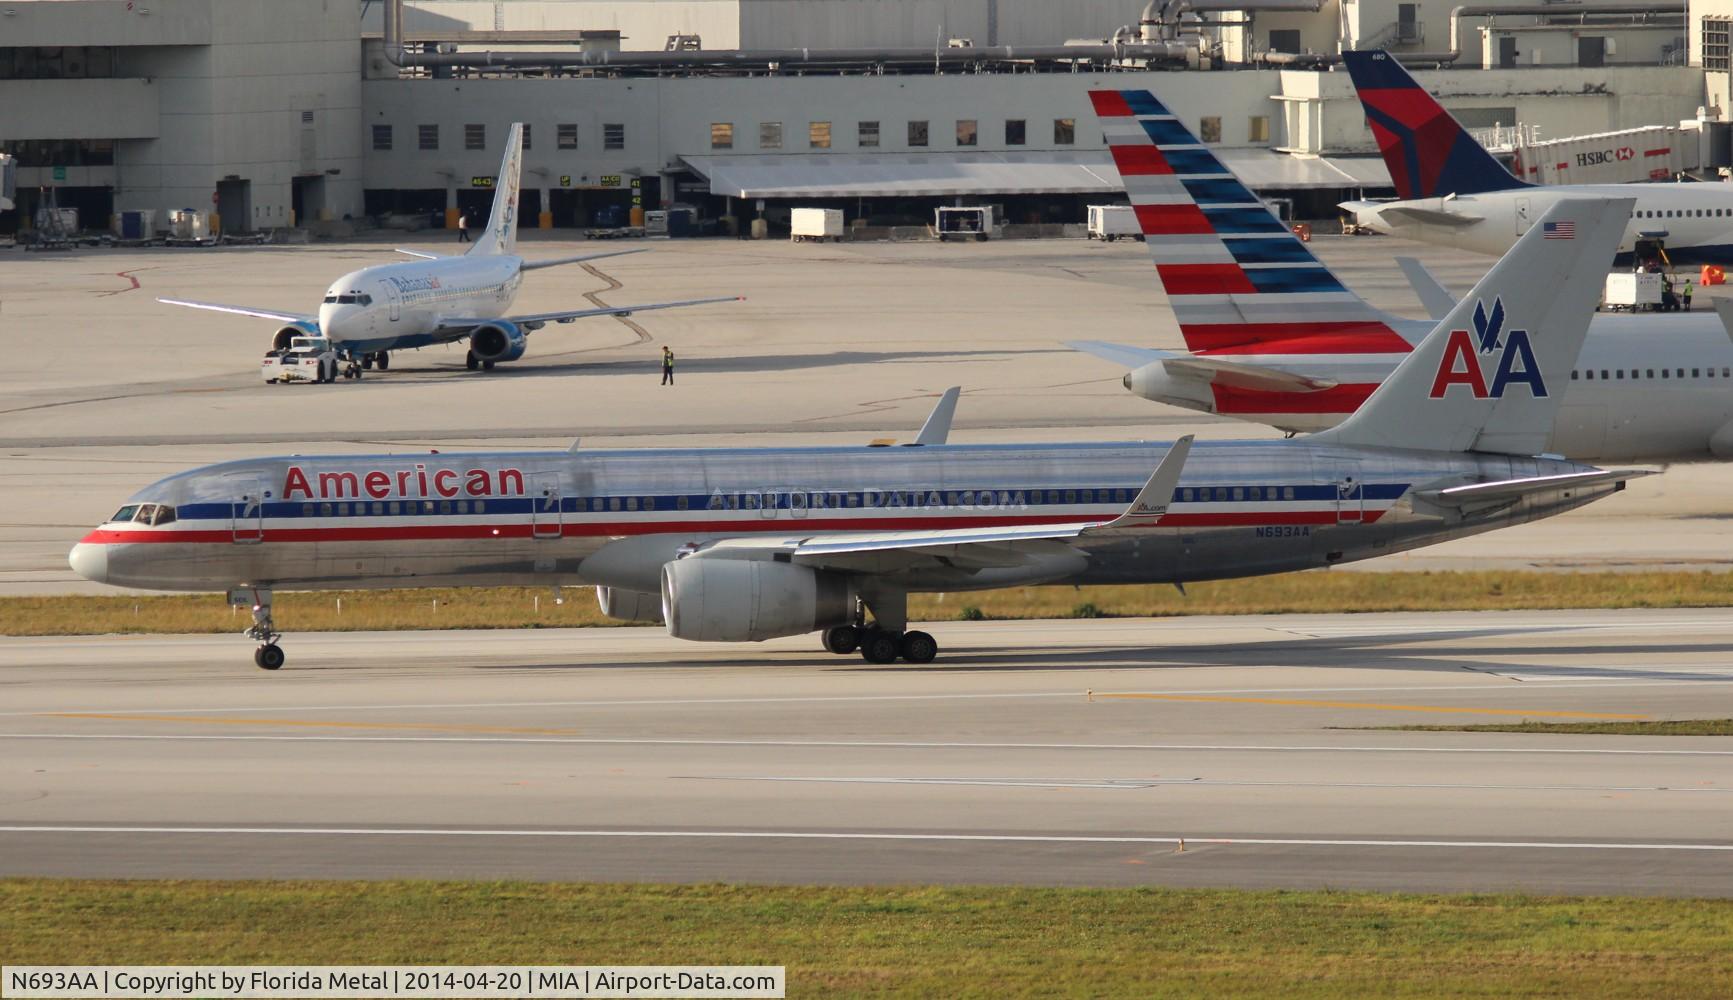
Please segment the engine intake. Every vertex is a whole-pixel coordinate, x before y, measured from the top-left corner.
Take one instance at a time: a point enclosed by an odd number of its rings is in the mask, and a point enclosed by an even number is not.
[[[670,635],[684,640],[730,642],[759,641],[848,624],[854,620],[857,592],[849,577],[785,563],[743,559],[689,558],[666,563],[662,573],[662,611]]]
[[[271,342],[271,350],[280,352],[288,349],[293,339],[297,337],[319,337],[323,335],[317,323],[292,323],[279,328],[275,333]]]
[[[526,335],[517,325],[503,322],[495,322],[476,327],[469,336],[470,350],[483,362],[505,362],[514,361],[522,357],[527,347]]]
[[[600,611],[607,617],[623,621],[664,623],[664,618],[661,598],[658,594],[601,586],[595,588]]]

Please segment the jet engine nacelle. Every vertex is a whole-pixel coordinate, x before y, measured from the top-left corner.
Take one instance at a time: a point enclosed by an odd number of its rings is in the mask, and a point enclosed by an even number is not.
[[[662,608],[669,634],[679,639],[725,642],[758,641],[848,624],[854,620],[857,593],[851,581],[844,576],[785,563],[751,559],[687,558],[665,564],[662,574]]]
[[[499,321],[476,327],[469,336],[470,350],[483,362],[505,362],[514,361],[522,357],[527,347],[526,334],[515,324]]]
[[[1121,382],[1131,393],[1144,399],[1206,412],[1215,412],[1215,400],[1208,383],[1196,379],[1176,378],[1168,372],[1164,362],[1156,361],[1126,373]]]
[[[271,344],[271,349],[275,351],[282,351],[288,349],[293,338],[300,337],[319,337],[324,336],[316,322],[300,322],[290,323],[278,329],[274,335]]]
[[[601,586],[595,588],[600,611],[606,616],[616,620],[638,622],[652,622],[660,624],[664,622],[661,595]]]

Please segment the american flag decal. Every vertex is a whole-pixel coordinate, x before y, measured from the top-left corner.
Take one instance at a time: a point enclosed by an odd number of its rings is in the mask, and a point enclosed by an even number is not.
[[[1562,221],[1560,222],[1543,222],[1543,239],[1575,239],[1575,223],[1571,221]]]

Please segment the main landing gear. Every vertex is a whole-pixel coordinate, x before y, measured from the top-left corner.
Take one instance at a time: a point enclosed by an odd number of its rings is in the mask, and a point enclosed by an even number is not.
[[[911,664],[925,664],[934,661],[938,651],[936,640],[928,633],[921,631],[906,631],[906,594],[881,596],[871,603],[875,618],[874,623],[866,624],[863,611],[858,610],[856,623],[826,629],[822,634],[823,647],[832,654],[846,655],[858,651],[866,663],[889,664],[900,658]]]
[[[472,349],[466,353],[465,365],[467,370],[474,371],[480,369],[489,371],[493,370],[495,366],[495,362],[491,360],[484,360],[477,356]]]
[[[390,358],[388,350],[363,354],[361,358],[361,370],[367,370],[375,367],[381,371],[388,370]]]
[[[244,634],[260,643],[254,654],[254,662],[260,668],[273,671],[281,668],[286,658],[278,643],[282,636],[275,630],[272,615],[272,595],[268,590],[256,591],[252,610],[253,622]]]

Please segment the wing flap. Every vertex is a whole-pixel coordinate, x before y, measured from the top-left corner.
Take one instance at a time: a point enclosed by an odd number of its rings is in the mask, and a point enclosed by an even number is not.
[[[1613,484],[1622,487],[1627,480],[1656,474],[1656,470],[1642,469],[1612,469],[1475,483],[1437,489],[1415,491],[1415,498],[1441,506],[1464,507],[1483,503],[1522,499],[1530,495]]]
[[[1394,204],[1385,204],[1379,210],[1379,214],[1386,217],[1394,217],[1420,224],[1460,227],[1471,225],[1483,221],[1483,217],[1434,209],[1423,208],[1416,205]]]

